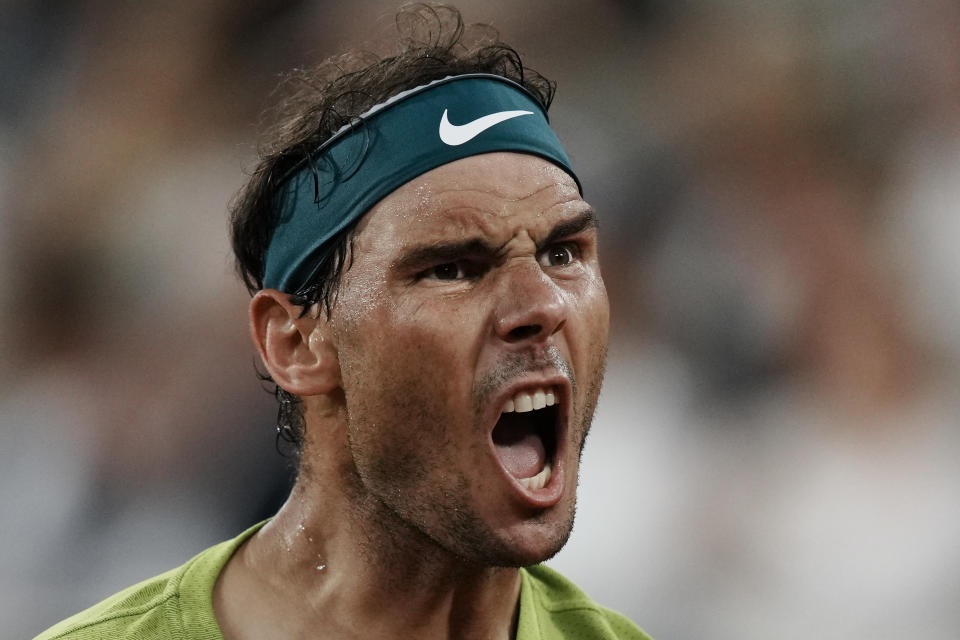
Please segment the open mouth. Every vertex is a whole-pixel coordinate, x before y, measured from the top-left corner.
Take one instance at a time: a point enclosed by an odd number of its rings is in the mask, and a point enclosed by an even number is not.
[[[523,486],[531,490],[541,489],[549,483],[557,450],[557,428],[559,409],[559,399],[555,390],[551,387],[519,391],[507,401],[491,434],[496,454],[505,470]]]

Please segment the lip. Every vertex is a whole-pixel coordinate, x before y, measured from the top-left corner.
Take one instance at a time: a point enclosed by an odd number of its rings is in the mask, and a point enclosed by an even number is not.
[[[490,404],[492,415],[489,419],[488,439],[491,455],[520,502],[532,508],[543,509],[556,505],[564,495],[565,487],[565,461],[568,448],[569,417],[572,392],[570,382],[565,376],[558,374],[553,376],[527,376],[515,380],[492,399]],[[556,440],[550,480],[542,489],[530,489],[519,483],[517,479],[504,468],[496,452],[492,434],[506,400],[523,390],[532,390],[545,387],[554,387],[557,393],[558,419],[555,436]]]

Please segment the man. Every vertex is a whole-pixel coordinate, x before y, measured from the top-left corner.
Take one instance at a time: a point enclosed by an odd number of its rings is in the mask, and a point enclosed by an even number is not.
[[[501,43],[472,49],[460,42],[463,26],[456,11],[419,6],[402,13],[399,22],[435,35],[431,42],[409,37],[401,54],[346,72],[341,69],[330,82],[306,82],[279,134],[233,207],[233,240],[241,273],[252,294],[250,325],[254,342],[280,398],[279,430],[298,448],[299,475],[289,498],[275,518],[197,556],[182,567],[129,589],[47,631],[41,638],[520,638],[646,638],[630,621],[595,604],[564,578],[537,564],[559,552],[572,529],[579,458],[602,381],[608,326],[608,304],[597,257],[597,220],[546,117],[554,85],[523,66],[514,51]]]

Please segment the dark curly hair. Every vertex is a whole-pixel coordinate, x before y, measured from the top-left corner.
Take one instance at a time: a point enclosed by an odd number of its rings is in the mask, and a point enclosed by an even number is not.
[[[231,238],[237,269],[250,295],[263,288],[265,254],[276,223],[278,186],[299,165],[310,161],[315,150],[334,133],[373,106],[398,93],[447,76],[471,73],[497,74],[523,85],[547,110],[553,98],[556,84],[524,66],[516,50],[500,41],[497,31],[488,25],[465,25],[458,10],[450,6],[415,4],[402,8],[396,17],[399,49],[395,55],[381,58],[369,53],[353,52],[329,60],[314,68],[296,70],[287,76],[279,89],[288,96],[277,106],[274,126],[268,131],[260,148],[260,159],[249,180],[230,204]],[[317,262],[313,279],[302,289],[291,295],[291,301],[302,307],[303,315],[316,306],[329,317],[343,271],[349,268],[355,222],[331,239],[323,248]],[[303,447],[304,422],[300,398],[275,385],[266,373],[259,374],[270,385],[279,405],[277,423],[278,449],[282,440],[293,446],[297,464]]]

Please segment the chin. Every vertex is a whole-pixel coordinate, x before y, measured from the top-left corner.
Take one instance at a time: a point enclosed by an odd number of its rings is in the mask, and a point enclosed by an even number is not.
[[[572,514],[567,522],[557,523],[545,522],[541,516],[520,526],[518,531],[500,540],[498,553],[487,559],[491,566],[524,567],[541,563],[555,556],[565,545],[571,535],[573,518]]]

